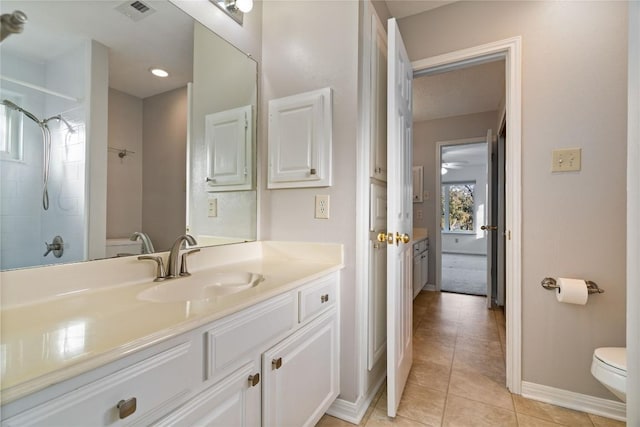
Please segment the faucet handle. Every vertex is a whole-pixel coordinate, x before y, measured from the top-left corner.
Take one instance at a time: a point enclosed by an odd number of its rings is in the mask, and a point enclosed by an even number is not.
[[[184,252],[181,257],[181,261],[180,276],[188,276],[192,275],[188,272],[187,265],[187,257],[192,254],[200,251],[200,249],[195,249]]]
[[[151,260],[156,262],[157,264],[156,279],[155,277],[154,281],[161,281],[165,279],[166,277],[166,273],[163,260],[161,256],[153,256],[146,255],[142,256],[138,256],[137,260]]]

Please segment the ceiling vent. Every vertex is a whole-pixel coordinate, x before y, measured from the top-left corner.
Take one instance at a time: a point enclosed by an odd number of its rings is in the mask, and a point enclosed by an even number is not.
[[[154,9],[146,3],[139,0],[133,1],[128,1],[120,5],[115,9],[117,10],[132,20],[132,21],[137,22],[155,13],[155,9]]]

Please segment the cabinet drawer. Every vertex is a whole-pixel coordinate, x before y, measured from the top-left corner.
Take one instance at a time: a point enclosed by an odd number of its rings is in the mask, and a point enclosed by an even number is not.
[[[331,307],[337,302],[338,280],[334,274],[328,277],[313,283],[303,288],[299,292],[299,322],[302,323]]]
[[[252,360],[253,354],[256,350],[271,342],[294,328],[296,323],[297,308],[295,302],[295,293],[288,293],[225,318],[215,324],[216,326],[206,331],[207,353],[207,380],[221,377],[227,374]]]
[[[3,425],[8,426],[54,425],[63,426],[119,426],[134,423],[145,423],[152,422],[182,396],[189,392],[191,375],[187,374],[195,368],[192,356],[190,342],[186,342],[77,389],[4,421]],[[117,405],[122,401],[132,402],[135,397],[135,408],[122,420]],[[143,421],[145,415],[149,415],[149,419]]]

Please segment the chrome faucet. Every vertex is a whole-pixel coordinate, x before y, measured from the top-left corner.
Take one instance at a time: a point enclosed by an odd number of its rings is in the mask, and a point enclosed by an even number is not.
[[[143,232],[134,232],[130,237],[130,241],[135,241],[139,239],[142,243],[142,254],[148,254],[156,252],[151,241],[151,240],[147,234]]]
[[[170,252],[168,260],[168,267],[166,277],[168,279],[175,278],[188,275],[185,264],[183,272],[181,271],[180,262],[180,251],[182,247],[185,242],[192,246],[198,245],[195,239],[190,234],[185,234],[178,237],[172,246]],[[185,263],[186,258],[181,262]],[[191,251],[188,253],[192,253]]]

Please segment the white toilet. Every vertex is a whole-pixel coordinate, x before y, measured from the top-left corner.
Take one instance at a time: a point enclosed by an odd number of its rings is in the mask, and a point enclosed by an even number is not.
[[[591,367],[591,374],[616,396],[624,402],[626,402],[626,385],[627,373],[626,348],[620,347],[605,347],[595,349]]]

